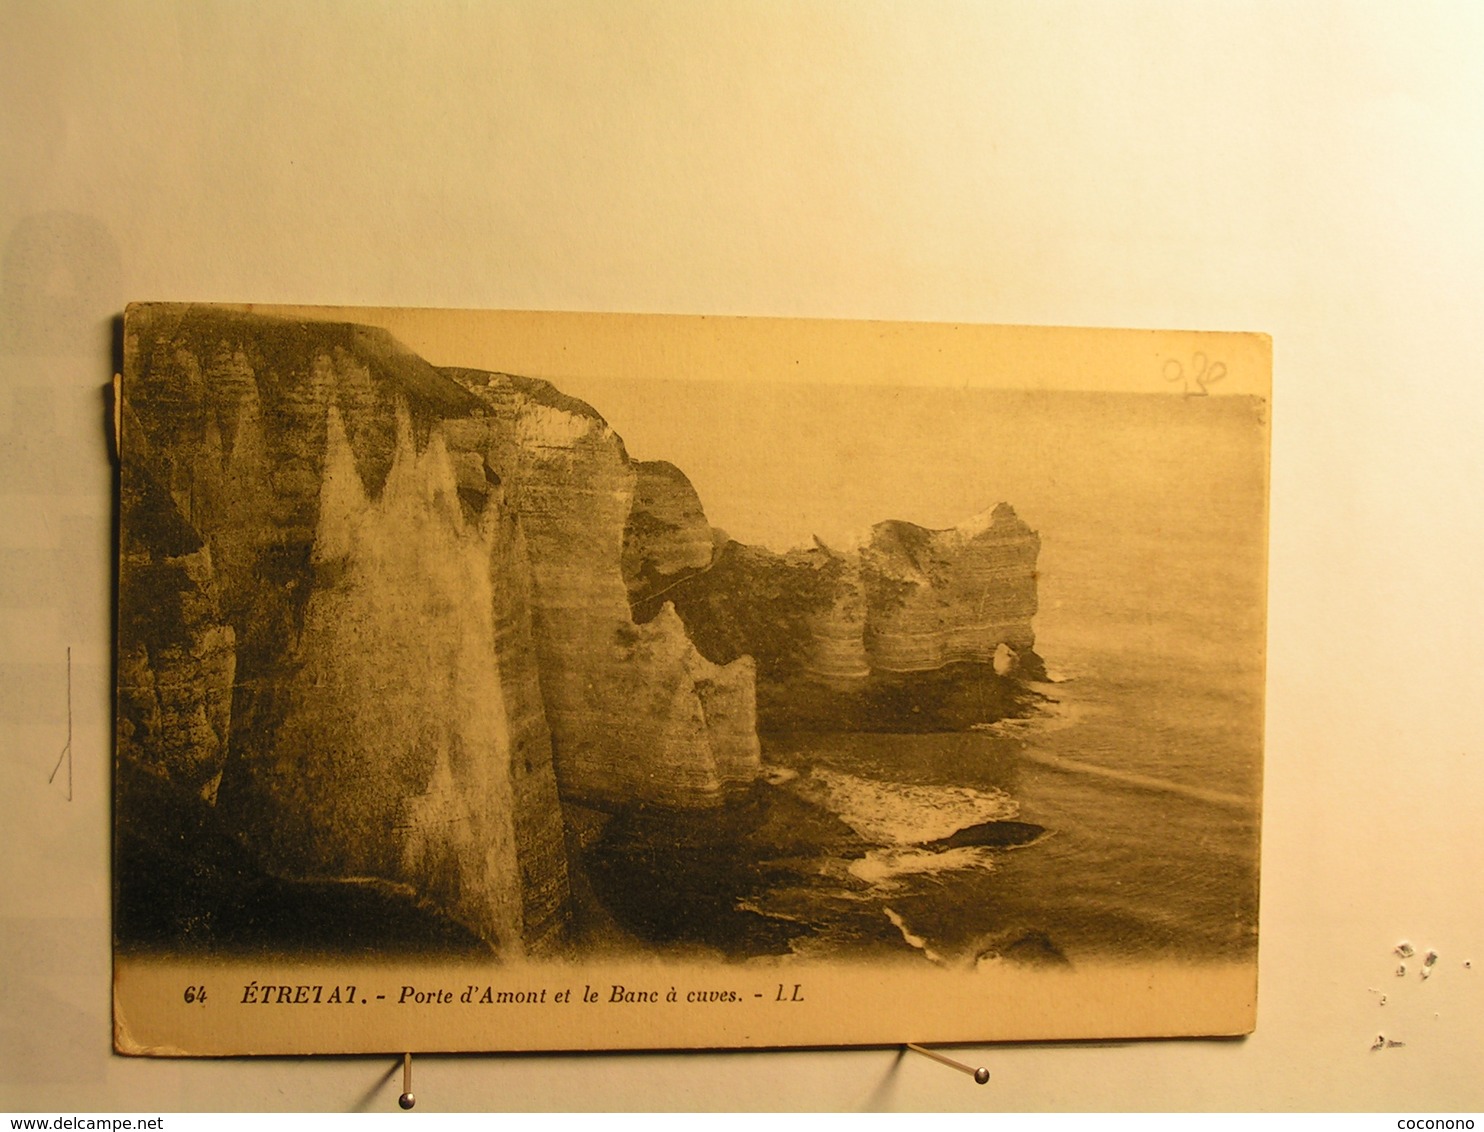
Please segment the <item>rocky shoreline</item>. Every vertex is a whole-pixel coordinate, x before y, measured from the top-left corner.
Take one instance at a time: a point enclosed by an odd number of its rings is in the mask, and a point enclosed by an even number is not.
[[[662,911],[634,864],[645,844],[672,843],[693,855],[698,900],[734,860],[766,860],[793,826],[829,840],[829,819],[774,797],[760,818],[761,732],[958,730],[1024,711],[1043,672],[1034,648],[1038,538],[1007,503],[944,532],[887,520],[849,548],[813,547],[782,554],[737,542],[710,526],[690,481],[672,464],[633,461],[598,411],[533,378],[432,366],[382,331],[345,323],[298,322],[216,307],[133,306],[126,317],[122,428],[117,745],[117,936],[120,948],[421,946],[502,955],[558,953],[574,945],[575,892],[595,894],[637,938]],[[303,912],[310,894],[340,911],[328,919]]]

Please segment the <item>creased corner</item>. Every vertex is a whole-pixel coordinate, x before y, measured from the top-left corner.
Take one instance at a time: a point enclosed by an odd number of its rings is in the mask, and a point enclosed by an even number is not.
[[[148,1044],[139,1040],[131,1028],[119,995],[118,984],[115,978],[113,997],[113,1048],[119,1055],[145,1057],[184,1057],[189,1055],[185,1049],[172,1044]]]

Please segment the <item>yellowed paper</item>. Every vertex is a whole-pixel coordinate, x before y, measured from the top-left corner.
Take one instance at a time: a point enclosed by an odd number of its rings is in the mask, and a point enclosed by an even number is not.
[[[127,313],[123,372],[115,950],[115,1044],[125,1053],[184,1054],[771,1046],[1246,1033],[1255,1019],[1270,348],[1261,335],[639,316],[141,305]]]

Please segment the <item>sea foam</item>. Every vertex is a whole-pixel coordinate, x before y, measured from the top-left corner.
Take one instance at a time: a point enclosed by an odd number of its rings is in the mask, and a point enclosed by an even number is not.
[[[1018,814],[1018,805],[1006,792],[948,785],[926,785],[879,781],[817,767],[794,785],[799,794],[829,809],[865,840],[881,846],[909,846],[945,838],[965,827],[989,821],[1012,819]]]

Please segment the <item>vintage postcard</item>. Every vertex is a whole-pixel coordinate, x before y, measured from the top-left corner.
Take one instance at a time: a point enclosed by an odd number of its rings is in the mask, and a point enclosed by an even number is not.
[[[188,1055],[791,1046],[1241,1034],[1256,1024],[1271,348],[1263,335],[732,318],[143,304],[126,312],[121,376],[115,850],[115,1047],[128,1054]]]

